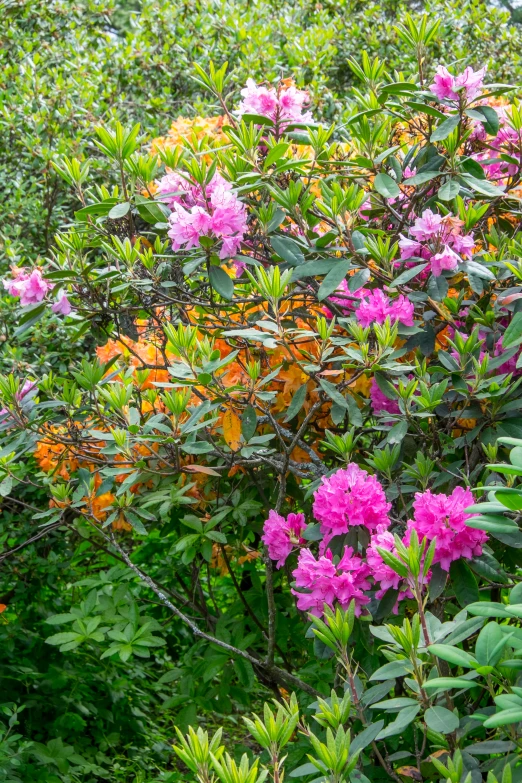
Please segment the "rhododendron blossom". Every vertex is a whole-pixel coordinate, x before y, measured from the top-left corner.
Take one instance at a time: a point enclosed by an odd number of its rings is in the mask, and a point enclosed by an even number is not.
[[[315,517],[321,525],[321,531],[326,538],[348,532],[349,527],[362,526],[371,531],[376,530],[379,524],[389,524],[388,513],[392,505],[387,500],[382,486],[376,477],[371,475],[354,463],[350,463],[346,468],[341,468],[328,477],[322,477],[320,485],[314,494],[313,512]]]
[[[394,399],[390,399],[382,392],[374,378],[373,377],[370,389],[370,398],[373,411],[375,414],[384,412],[392,414],[398,414],[400,411],[398,401]]]
[[[271,510],[267,519],[264,524],[262,539],[268,550],[269,557],[273,560],[276,560],[278,569],[282,567],[294,547],[299,545],[303,545],[307,542],[300,535],[306,526],[304,514],[289,513],[286,519],[275,511]]]
[[[278,90],[261,85],[257,86],[253,78],[248,78],[245,88],[241,90],[242,100],[239,105],[237,112],[240,116],[247,114],[256,114],[270,119],[283,128],[292,123],[307,123],[313,121],[312,114],[304,109],[309,100],[309,96],[306,91],[300,90],[293,85],[286,86],[283,82]]]
[[[413,504],[414,510],[414,518],[409,520],[404,543],[409,544],[411,530],[415,529],[421,541],[425,536],[430,543],[436,537],[436,547],[433,563],[439,563],[443,570],[448,571],[451,563],[461,558],[469,559],[482,554],[482,546],[488,538],[486,532],[466,526],[466,521],[473,515],[465,513],[465,509],[475,503],[471,491],[457,486],[450,495],[435,494],[428,490],[423,493],[417,493]]]
[[[435,74],[434,81],[429,87],[432,93],[440,100],[458,101],[460,96],[459,91],[464,93],[468,103],[478,96],[482,88],[487,68],[484,67],[475,72],[471,67],[467,67],[461,74],[454,76],[444,66],[439,65]]]
[[[304,593],[292,588],[292,592],[297,598],[297,607],[303,611],[308,611],[317,616],[323,615],[324,603],[331,607],[336,600],[345,611],[353,599],[355,603],[355,614],[359,616],[364,605],[368,603],[370,599],[365,593],[371,586],[368,578],[370,574],[370,568],[359,556],[354,555],[352,547],[346,547],[340,561],[335,565],[333,561],[333,555],[330,551],[316,560],[310,549],[302,549],[299,555],[297,568],[293,572],[297,588],[301,588],[310,591]]]
[[[234,256],[238,251],[247,228],[246,207],[231,190],[232,186],[218,172],[204,188],[198,184],[190,185],[181,193],[169,189],[178,187],[171,174],[169,181],[165,183],[166,177],[158,183],[166,201],[173,210],[168,220],[170,228],[168,232],[174,251],[182,248],[189,249],[198,246],[200,238],[204,236],[213,236],[221,240],[220,258],[224,259]]]
[[[471,258],[475,242],[473,234],[462,234],[463,221],[452,215],[442,216],[427,208],[415,221],[409,232],[415,239],[400,235],[399,245],[401,257],[403,261],[416,257],[430,262],[431,273],[438,277],[445,271],[454,271],[466,259]]]
[[[401,295],[392,300],[378,288],[365,294],[356,312],[356,316],[358,321],[363,327],[367,327],[375,323],[382,324],[388,317],[392,323],[398,321],[407,326],[413,326],[414,305],[405,296]]]
[[[69,301],[66,293],[62,291],[60,296],[57,300],[52,306],[51,309],[54,313],[63,315],[67,315],[71,313],[73,309]]]
[[[40,269],[35,269],[28,273],[26,269],[11,268],[13,278],[2,281],[5,288],[11,296],[20,297],[20,304],[23,306],[39,303],[43,301],[48,291],[52,289],[53,285],[47,281],[43,279]]]

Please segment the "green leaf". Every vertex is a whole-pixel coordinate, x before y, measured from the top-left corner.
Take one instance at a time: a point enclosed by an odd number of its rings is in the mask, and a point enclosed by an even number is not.
[[[401,191],[396,181],[392,177],[382,171],[381,173],[377,174],[374,180],[374,189],[381,195],[388,199],[391,198],[395,198],[401,194]]]
[[[220,266],[210,266],[209,275],[210,282],[213,288],[226,300],[230,300],[233,298],[234,290],[234,282],[226,272]]]
[[[401,710],[396,719],[385,728],[378,734],[376,739],[379,740],[401,733],[405,727],[409,725],[413,721],[420,710],[420,705],[415,705]]]
[[[505,636],[497,622],[490,622],[483,627],[477,639],[475,647],[475,656],[479,664],[494,666],[499,661],[502,654],[502,650],[509,637]]]
[[[485,728],[496,728],[502,726],[520,722],[522,721],[522,708],[514,708],[512,709],[504,710],[488,718],[483,724]]]
[[[460,122],[460,116],[458,113],[451,115],[437,126],[431,135],[430,140],[432,142],[441,141],[447,138],[458,126]]]
[[[389,288],[393,288],[398,286],[403,285],[408,282],[417,275],[421,273],[428,265],[428,263],[422,263],[408,269],[404,271],[394,280],[388,285]]]
[[[373,742],[384,726],[384,720],[380,720],[369,725],[362,731],[358,735],[354,737],[350,745],[350,753],[353,754],[363,749]]]
[[[277,144],[272,148],[271,148],[266,157],[264,163],[264,169],[265,171],[274,163],[284,156],[290,146],[290,144],[286,142],[282,142]]]
[[[72,642],[77,640],[81,635],[76,632],[62,632],[53,635],[45,640],[47,644],[54,645],[60,645]]]
[[[427,171],[421,172],[417,174],[412,177],[408,177],[405,181],[405,184],[410,185],[420,185],[432,180],[433,179],[442,175],[442,172],[438,170],[433,170],[431,171]]]
[[[131,206],[129,202],[117,204],[108,212],[108,217],[111,219],[119,219],[124,217],[129,211]]]
[[[13,484],[13,480],[11,476],[6,476],[0,483],[0,497],[8,497],[12,490]]]
[[[379,680],[385,680],[402,676],[411,673],[412,669],[411,663],[408,661],[394,661],[384,665],[374,672],[369,679],[370,681]]]
[[[475,191],[481,194],[492,198],[505,196],[504,191],[487,180],[481,180],[469,174],[462,174],[462,179]]]
[[[259,125],[265,125],[270,127],[274,126],[274,122],[269,118],[262,115],[255,114],[251,113],[246,113],[242,115],[241,120],[247,124],[252,123]]]
[[[336,387],[330,382],[323,379],[319,379],[319,383],[323,390],[332,401],[348,410],[349,407],[346,399],[341,392],[338,391]]]
[[[423,687],[425,690],[438,689],[446,690],[453,689],[460,689],[474,687],[479,683],[472,680],[468,680],[463,678],[449,677],[442,677],[430,679],[424,682]]]
[[[317,296],[320,302],[321,301],[326,298],[336,290],[344,279],[351,266],[351,261],[348,259],[340,259],[337,263],[328,273],[323,280],[319,288]]]
[[[426,710],[424,715],[424,719],[428,727],[434,731],[443,734],[449,734],[456,730],[459,726],[459,718],[452,711],[440,706],[433,706]]]
[[[291,266],[298,266],[304,263],[305,259],[302,251],[298,243],[290,237],[278,235],[270,236],[270,241],[273,249],[279,256]]]
[[[466,608],[468,604],[479,600],[480,596],[476,579],[472,571],[463,559],[452,562],[450,568],[450,575],[451,581],[457,600],[462,607]]]
[[[257,426],[257,417],[255,409],[252,405],[248,405],[245,409],[241,417],[241,431],[244,439],[247,443],[255,433]]]
[[[502,337],[502,346],[504,350],[515,345],[519,345],[522,341],[522,312],[518,312],[513,315],[510,323]]]
[[[452,179],[448,179],[440,188],[437,195],[440,200],[445,201],[450,201],[458,195],[460,190],[460,186],[457,180]]]
[[[307,392],[307,388],[306,384],[302,384],[297,390],[294,394],[286,413],[285,422],[289,422],[298,414],[302,407],[305,401]]]
[[[476,662],[473,656],[461,649],[447,644],[433,644],[428,647],[429,652],[433,655],[455,665],[467,668],[473,668],[473,664]]]

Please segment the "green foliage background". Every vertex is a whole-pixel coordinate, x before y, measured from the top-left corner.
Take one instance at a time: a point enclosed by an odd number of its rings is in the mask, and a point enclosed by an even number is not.
[[[405,67],[407,56],[393,27],[412,4],[387,0],[381,2],[286,0],[142,0],[3,0],[0,4],[0,205],[0,277],[12,263],[20,265],[48,252],[55,230],[72,216],[72,198],[51,164],[56,153],[83,158],[94,126],[116,117],[124,123],[139,122],[151,137],[165,132],[175,116],[218,113],[190,77],[191,64],[230,61],[234,83],[241,86],[249,76],[258,79],[291,76],[312,94],[315,115],[327,119],[350,114],[351,72],[346,61],[364,51],[384,58],[397,72]],[[44,643],[50,633],[45,618],[64,611],[80,596],[86,600],[93,590],[103,592],[107,571],[121,585],[119,599],[140,626],[146,616],[154,631],[156,607],[144,601],[115,559],[74,533],[37,540],[0,564],[0,602],[9,607],[0,617],[0,726],[13,725],[6,742],[0,737],[0,781],[41,781],[47,783],[80,781],[145,781],[177,779],[170,750],[174,722],[183,727],[196,717],[211,722],[227,716],[227,728],[238,752],[243,750],[237,716],[265,695],[247,671],[239,676],[239,685],[230,687],[231,674],[226,668],[212,680],[212,661],[198,659],[198,649],[189,635],[163,628],[166,645],[154,649],[150,658],[131,657],[127,662],[103,660],[84,650],[64,654]],[[416,4],[416,10],[444,19],[433,59],[489,67],[491,81],[521,83],[520,29],[510,23],[509,13],[474,0],[436,1]],[[71,346],[57,318],[49,314],[29,337],[15,336],[13,312],[0,292],[0,371],[65,373],[72,357],[93,347],[87,342]],[[4,552],[15,548],[35,532],[31,509],[42,509],[47,500],[28,490],[21,505],[5,501],[0,516],[0,544]],[[166,560],[160,540],[153,539],[144,544],[148,563],[156,557],[156,579],[161,580]],[[255,564],[251,570],[251,604],[263,611],[262,595],[256,595]],[[222,600],[230,588],[224,578]]]

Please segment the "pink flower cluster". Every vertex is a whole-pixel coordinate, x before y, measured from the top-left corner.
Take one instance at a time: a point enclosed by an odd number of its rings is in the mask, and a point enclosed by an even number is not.
[[[24,268],[11,267],[12,278],[3,281],[4,287],[8,292],[12,296],[20,298],[20,304],[25,307],[34,304],[38,304],[44,300],[48,292],[53,290],[54,285],[43,278],[41,270],[37,268],[30,271]],[[62,290],[59,295],[59,297],[51,307],[52,311],[57,314],[66,315],[72,312],[72,307],[69,301],[66,293]]]
[[[401,295],[392,300],[381,289],[373,289],[375,290],[365,292],[356,313],[356,317],[358,321],[364,328],[376,323],[379,324],[385,323],[386,318],[390,318],[392,324],[398,321],[407,326],[413,326],[414,305],[405,296]]]
[[[367,593],[373,587],[377,599],[381,599],[390,588],[398,592],[395,614],[402,599],[413,597],[414,584],[409,578],[401,577],[384,561],[379,549],[398,555],[388,515],[391,506],[378,479],[352,463],[322,480],[314,495],[313,512],[323,536],[317,558],[301,535],[305,525],[304,514],[290,514],[285,518],[272,510],[265,524],[262,539],[268,549],[269,555],[281,567],[294,547],[300,547],[297,567],[293,572],[295,583],[293,590],[299,609],[321,616],[325,604],[332,606],[336,602],[345,610],[353,599],[358,616],[370,599]],[[435,562],[447,571],[454,560],[480,556],[487,534],[467,526],[466,521],[471,515],[464,510],[473,503],[472,491],[458,487],[450,495],[434,494],[429,490],[415,495],[413,519],[408,521],[403,543],[409,547],[411,531],[415,529],[420,540],[426,538],[428,544],[436,537]],[[372,534],[364,556],[345,546],[341,557],[335,556],[328,546],[333,537],[344,534],[354,527],[362,528]],[[427,585],[431,578],[431,570],[423,581]]]
[[[335,566],[332,553],[328,551],[316,560],[309,548],[301,550],[298,561],[298,567],[292,572],[295,579],[296,587],[306,590],[307,592],[292,591],[297,598],[297,607],[303,611],[308,611],[317,616],[322,615],[325,603],[331,607],[336,600],[345,611],[354,599],[356,616],[360,615],[362,607],[369,602],[370,598],[365,593],[371,586],[369,579],[371,573],[370,568],[359,556],[354,555],[352,547],[345,547],[344,552],[339,562]]]
[[[313,121],[312,114],[304,109],[310,100],[307,91],[297,89],[294,85],[286,86],[282,82],[277,90],[271,87],[267,87],[262,85],[258,86],[253,79],[249,78],[241,92],[242,98],[237,111],[240,116],[247,114],[254,114],[269,118],[281,129],[293,123],[308,123]]]
[[[494,107],[499,119],[499,130],[496,136],[488,140],[487,148],[483,151],[476,153],[472,157],[480,163],[488,179],[499,185],[504,184],[505,178],[517,174],[519,169],[519,164],[502,160],[497,157],[492,157],[492,148],[500,154],[506,154],[520,161],[520,148],[521,140],[519,131],[512,127],[506,107]],[[487,134],[482,123],[475,121],[471,138],[480,141],[487,141]]]
[[[436,545],[434,563],[439,563],[443,570],[448,571],[451,563],[461,558],[469,559],[482,554],[482,546],[488,538],[485,532],[467,526],[465,521],[473,515],[466,514],[464,510],[475,502],[471,490],[456,487],[450,496],[443,494],[434,494],[429,490],[423,493],[417,493],[413,504],[414,510],[414,518],[408,521],[405,543],[409,544],[411,530],[415,529],[421,541],[425,536],[430,543],[436,537]]]
[[[370,389],[370,399],[373,411],[375,414],[382,413],[398,414],[400,411],[399,405],[397,400],[392,400],[386,397],[379,387],[374,377]]]
[[[423,212],[421,217],[416,219],[414,225],[410,230],[413,239],[401,235],[399,244],[402,261],[415,257],[430,261],[431,270],[434,276],[440,276],[444,270],[450,271],[455,270],[464,259],[471,257],[474,245],[474,239],[473,234],[462,234],[463,221],[452,215],[442,216],[428,209]]]
[[[328,541],[334,536],[346,533],[351,526],[362,526],[371,531],[376,530],[380,524],[389,524],[388,513],[392,505],[387,500],[382,486],[376,477],[371,475],[354,463],[350,463],[346,468],[342,468],[331,475],[321,479],[321,483],[314,495],[313,512],[316,519],[321,525],[321,532]]]
[[[440,100],[458,101],[463,92],[468,103],[476,98],[482,90],[483,83],[487,68],[483,67],[477,71],[473,71],[472,67],[468,67],[460,74],[454,77],[444,66],[439,65],[436,72],[433,83],[429,87],[432,93]]]
[[[275,511],[271,510],[267,519],[264,524],[262,540],[268,550],[269,557],[273,560],[277,560],[277,569],[281,568],[295,546],[301,546],[307,543],[301,536],[301,532],[305,529],[306,525],[304,515],[300,513],[299,514],[289,513],[286,519]]]
[[[158,192],[162,198],[173,211],[168,220],[170,228],[168,232],[174,251],[184,247],[188,249],[198,246],[200,238],[204,236],[213,236],[221,240],[220,258],[224,259],[234,256],[238,251],[247,228],[246,206],[240,201],[232,190],[232,185],[217,172],[205,187],[189,182],[176,173],[169,173],[158,182]]]

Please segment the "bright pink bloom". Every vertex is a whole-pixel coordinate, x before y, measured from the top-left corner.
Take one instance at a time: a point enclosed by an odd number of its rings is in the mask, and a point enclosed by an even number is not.
[[[433,275],[437,277],[441,275],[443,270],[453,270],[457,268],[460,260],[459,256],[446,244],[440,253],[433,255],[431,259],[431,268]]]
[[[379,289],[374,289],[367,294],[361,301],[361,303],[356,313],[357,320],[364,328],[375,323],[382,324],[388,316],[392,323],[398,320],[403,324],[407,326],[413,326],[414,305],[407,298],[402,295],[392,300]]]
[[[392,588],[398,590],[400,585],[403,580],[391,567],[385,564],[377,548],[384,549],[396,555],[395,543],[393,534],[388,529],[388,525],[382,524],[377,527],[377,531],[371,536],[370,543],[366,551],[366,559],[371,571],[373,579],[381,585],[376,594],[377,599],[382,598],[388,589]]]
[[[283,127],[293,123],[305,123],[312,122],[313,118],[310,112],[304,110],[305,105],[309,102],[308,92],[298,89],[294,86],[282,87],[278,93],[273,87],[257,86],[253,78],[248,78],[246,87],[242,89],[241,94],[243,98],[238,108],[239,117],[245,114],[256,114],[268,118]]]
[[[321,532],[330,539],[334,536],[348,532],[350,526],[364,526],[370,531],[375,530],[379,524],[388,524],[388,513],[392,505],[387,502],[382,486],[376,477],[369,474],[354,463],[350,463],[346,468],[341,468],[328,477],[322,477],[320,485],[314,494],[313,512],[315,517],[321,524]]]
[[[429,88],[434,95],[440,100],[458,100],[458,93],[455,92],[455,77],[443,66],[439,64],[434,79],[434,83],[429,86]]]
[[[187,203],[188,205],[193,206],[194,199],[192,194],[193,188],[189,182],[179,174],[175,172],[169,172],[158,181],[156,194],[160,200],[165,202],[170,209],[173,209],[175,204]]]
[[[328,552],[316,560],[309,549],[302,549],[299,555],[298,566],[293,572],[297,587],[310,591],[304,594],[292,588],[292,592],[297,598],[297,607],[303,611],[308,611],[317,616],[322,616],[325,604],[332,606],[336,600],[343,609],[347,609],[351,601],[355,599],[355,612],[358,617],[363,606],[369,602],[369,597],[363,593],[370,588],[369,576],[370,568],[358,556],[353,554],[353,549],[346,547],[339,563],[334,566],[332,553]]]
[[[264,524],[262,540],[268,549],[269,557],[273,560],[277,560],[277,569],[281,568],[294,547],[306,544],[305,540],[300,535],[306,526],[304,515],[300,513],[298,514],[290,513],[286,519],[275,511],[271,510],[267,519]]]
[[[220,258],[224,259],[234,256],[238,251],[247,228],[246,207],[231,190],[232,186],[217,172],[204,189],[199,185],[186,183],[187,187],[185,195],[172,197],[166,196],[167,202],[173,209],[168,221],[170,226],[168,235],[172,241],[172,249],[177,250],[183,247],[187,249],[198,246],[201,236],[213,236],[222,240]],[[170,187],[175,187],[175,180],[171,179],[164,192],[167,193]],[[166,175],[172,178],[177,177],[180,183],[184,181],[177,175]]]
[[[374,377],[372,378],[372,382],[370,390],[370,398],[373,411],[376,414],[386,412],[392,414],[398,414],[400,411],[399,405],[397,400],[391,400],[386,397],[379,387]]]
[[[53,288],[52,284],[43,279],[40,269],[37,268],[28,274],[25,269],[16,269],[14,279],[8,280],[4,280],[4,286],[10,295],[20,298],[20,305],[25,306],[42,302],[49,290]]]
[[[336,304],[342,309],[348,312],[354,309],[354,305],[358,299],[369,294],[369,290],[362,287],[353,292],[349,291],[349,284],[347,279],[345,277],[334,293],[329,298],[330,301]],[[323,309],[324,314],[329,318],[333,318],[333,314],[328,307],[324,306]]]
[[[439,65],[434,78],[434,83],[430,85],[429,89],[440,100],[448,100],[455,101],[459,100],[459,88],[464,88],[465,95],[468,102],[473,100],[481,91],[486,71],[486,67],[482,68],[475,72],[471,67],[467,67],[463,72],[455,77],[443,66]]]
[[[421,217],[416,219],[414,225],[410,230],[410,233],[419,241],[424,241],[438,234],[441,228],[442,218],[439,214],[433,212],[429,209],[425,209]]]
[[[52,305],[51,309],[54,313],[63,315],[65,316],[71,313],[73,309],[69,301],[66,293],[62,291],[59,299]]]
[[[473,234],[464,235],[458,234],[452,236],[452,242],[453,250],[466,258],[471,258],[475,242]]]
[[[426,536],[428,543],[437,538],[434,563],[440,563],[442,570],[449,571],[450,563],[463,557],[469,559],[482,554],[482,546],[488,538],[486,533],[467,526],[465,521],[473,515],[464,513],[464,509],[474,504],[473,496],[470,490],[456,487],[451,495],[433,494],[429,489],[422,493],[417,493],[413,504],[414,510],[414,519],[408,521],[405,542],[408,546],[412,528],[416,530],[420,541]]]

